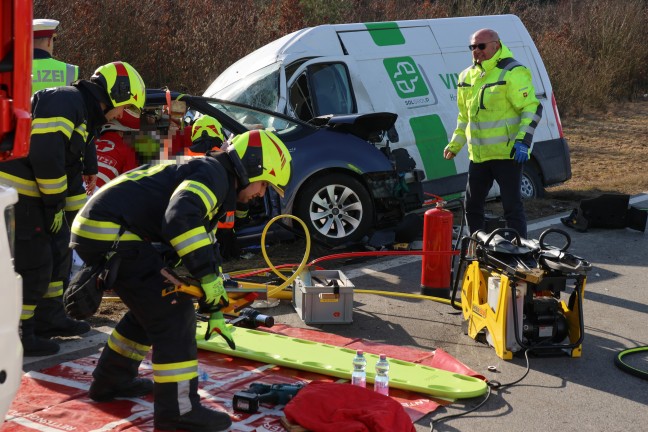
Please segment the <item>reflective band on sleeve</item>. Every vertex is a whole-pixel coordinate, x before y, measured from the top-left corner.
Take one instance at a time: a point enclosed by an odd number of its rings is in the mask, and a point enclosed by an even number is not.
[[[164,364],[160,364],[152,363],[154,381],[157,383],[166,383],[187,381],[197,377],[198,375],[198,360],[188,360],[190,361]]]
[[[63,295],[63,281],[53,281],[49,283],[46,293],[43,296],[43,298],[52,298],[59,297]]]
[[[21,313],[20,320],[27,320],[33,318],[36,305],[31,305],[23,304]]]
[[[86,124],[82,124],[80,125],[74,129],[74,132],[77,132],[80,136],[81,134],[82,139],[84,142],[87,141],[88,135]]]
[[[31,180],[26,180],[22,178],[0,171],[0,179],[2,183],[6,185],[14,188],[19,194],[32,197],[39,197],[41,196],[36,182]]]
[[[56,179],[48,179],[36,178],[36,181],[41,194],[46,195],[52,195],[62,193],[67,190],[67,178],[65,175],[61,177]]]
[[[218,221],[217,226],[220,229],[230,229],[234,228],[235,224],[235,216],[236,212],[234,211],[229,211],[225,213],[225,218]]]
[[[81,209],[87,201],[87,194],[83,193],[74,196],[70,196],[66,197],[64,211],[76,211]]]
[[[144,360],[151,346],[144,345],[128,339],[117,332],[117,330],[113,330],[108,340],[108,346],[114,351],[126,358],[138,361]]]
[[[86,218],[80,215],[77,215],[73,222],[71,230],[75,235],[94,240],[114,242],[118,235],[120,230],[120,225],[112,222],[104,221],[97,221]],[[119,239],[121,241],[141,241],[141,238],[137,235],[129,231],[125,231]]]
[[[203,226],[193,229],[183,234],[178,236],[171,240],[171,244],[181,258],[191,252],[202,247],[207,247],[211,245],[209,238]]]
[[[182,191],[186,191],[191,192],[195,194],[200,198],[203,203],[205,207],[205,215],[209,214],[215,207],[217,203],[217,198],[210,189],[203,184],[199,182],[189,180],[185,180],[177,187],[172,196]]]
[[[66,118],[62,117],[52,117],[48,118],[37,118],[32,120],[32,126],[31,135],[61,132],[69,139],[74,131],[74,126],[72,122]]]

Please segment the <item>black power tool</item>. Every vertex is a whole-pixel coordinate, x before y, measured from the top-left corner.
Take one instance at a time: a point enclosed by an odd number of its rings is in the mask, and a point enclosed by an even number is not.
[[[233,406],[234,410],[247,413],[257,413],[261,403],[265,403],[275,405],[285,405],[303,388],[303,384],[272,384],[254,383],[246,390],[235,393],[233,400]]]

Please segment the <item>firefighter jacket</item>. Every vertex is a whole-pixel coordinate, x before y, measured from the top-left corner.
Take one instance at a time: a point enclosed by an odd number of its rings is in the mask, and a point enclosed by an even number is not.
[[[32,80],[32,94],[40,90],[47,88],[60,87],[70,85],[79,78],[79,70],[78,66],[62,62],[53,58],[47,51],[36,48],[33,55]]]
[[[122,133],[115,131],[108,131],[103,133],[95,141],[98,168],[97,181],[97,187],[101,187],[109,181],[117,177],[117,176],[138,166],[137,157],[134,149],[125,142]]]
[[[88,148],[94,149],[94,145],[88,146],[88,133],[107,121],[97,100],[83,85],[46,89],[36,93],[32,99],[32,127],[29,153],[27,157],[6,162],[0,165],[0,180],[16,189],[22,198],[30,200],[56,211],[73,205],[67,198],[85,199],[85,196],[79,196],[78,192],[80,183]],[[90,151],[90,156],[96,158],[94,151]],[[82,204],[77,203],[74,207],[79,208]]]
[[[197,278],[219,271],[221,259],[214,247],[210,235],[214,230],[219,218],[236,207],[235,172],[227,154],[220,153],[213,156],[192,158],[184,163],[171,161],[156,165],[145,165],[121,175],[98,190],[91,198],[74,220],[70,245],[73,249],[78,244],[103,250],[109,250],[118,238],[120,247],[128,247],[127,242],[150,241],[172,247],[186,268]]]
[[[459,111],[456,128],[447,149],[457,154],[467,142],[470,160],[477,163],[493,160],[510,159],[511,150],[515,141],[522,141],[531,149],[534,130],[542,116],[542,106],[536,97],[530,71],[512,57],[511,51],[502,43],[500,50],[490,59],[480,64],[475,63],[459,74],[457,93],[457,102]]]

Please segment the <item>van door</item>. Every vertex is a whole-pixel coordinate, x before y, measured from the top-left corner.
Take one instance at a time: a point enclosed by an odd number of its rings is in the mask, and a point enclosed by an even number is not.
[[[459,169],[465,171],[467,167],[467,156],[450,161],[443,159],[443,149],[447,144],[456,122],[456,107],[448,106],[447,95],[448,91],[436,77],[447,74],[440,48],[429,26],[421,21],[399,26],[396,22],[366,24],[366,31],[338,31],[338,36],[345,52],[355,59],[359,74],[367,89],[371,89],[370,97],[377,110],[395,112],[399,116],[395,126],[400,139],[398,146],[406,148],[417,163],[417,167],[424,170],[427,180],[455,177]]]

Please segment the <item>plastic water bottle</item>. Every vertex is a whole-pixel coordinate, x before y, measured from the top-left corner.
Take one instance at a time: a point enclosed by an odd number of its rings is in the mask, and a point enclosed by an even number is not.
[[[357,350],[356,355],[353,360],[353,368],[351,380],[351,384],[361,387],[366,388],[366,366],[367,362],[364,356],[363,350]]]
[[[379,359],[375,366],[375,374],[374,391],[375,391],[388,397],[389,393],[389,378],[388,374],[390,366],[385,354],[380,354]]]

